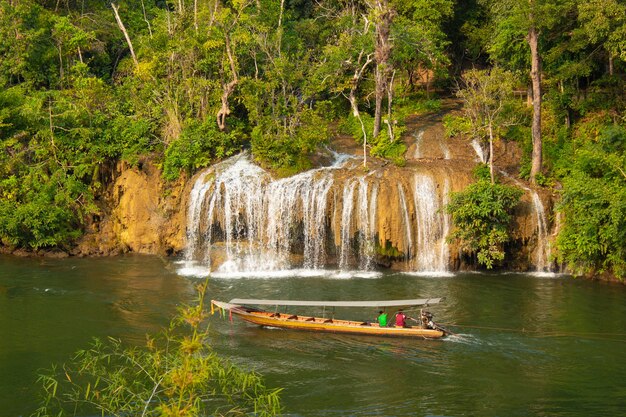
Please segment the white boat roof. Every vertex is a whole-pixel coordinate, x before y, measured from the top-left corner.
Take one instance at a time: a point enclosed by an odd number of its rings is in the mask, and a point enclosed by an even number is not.
[[[319,301],[297,300],[279,300],[257,299],[244,299],[236,298],[229,301],[230,304],[243,305],[271,305],[294,306],[312,306],[335,307],[369,307],[374,308],[400,306],[415,306],[437,304],[444,298],[431,298],[417,299],[395,300],[371,301]]]

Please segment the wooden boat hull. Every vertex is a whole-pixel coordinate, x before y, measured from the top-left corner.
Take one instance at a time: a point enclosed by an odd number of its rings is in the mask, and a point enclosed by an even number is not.
[[[445,336],[445,332],[435,329],[429,329],[418,327],[381,327],[376,323],[372,323],[335,319],[331,320],[310,316],[299,316],[267,312],[253,309],[242,306],[215,301],[211,301],[213,305],[226,310],[246,321],[260,326],[282,328],[286,329],[347,334],[355,334],[392,337],[410,337],[426,339],[437,339]]]

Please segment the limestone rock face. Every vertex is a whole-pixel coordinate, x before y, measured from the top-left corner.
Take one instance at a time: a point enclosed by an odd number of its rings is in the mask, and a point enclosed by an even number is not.
[[[153,253],[158,251],[161,241],[160,230],[165,223],[165,219],[159,207],[159,183],[154,179],[133,170],[129,170],[124,172],[115,184],[113,197],[118,203],[113,212],[113,231],[118,238],[121,244],[138,253]]]
[[[108,199],[102,220],[93,222],[77,248],[77,254],[88,255],[107,255],[128,252],[147,254],[169,254],[181,251],[184,246],[185,216],[184,208],[180,209],[184,182],[165,185],[161,179],[160,171],[149,163],[143,163],[140,168],[118,164],[116,178],[109,188]]]
[[[271,266],[272,269],[307,268],[371,269],[379,265],[420,272],[448,270],[452,259],[446,239],[452,224],[444,208],[451,192],[463,189],[471,180],[471,164],[459,164],[449,160],[423,160],[411,162],[406,167],[397,167],[373,159],[365,170],[358,159],[352,159],[283,179],[276,179],[256,165],[244,154],[215,165],[194,177],[188,205],[187,252],[188,260],[195,260],[211,266],[220,265],[239,271]],[[301,256],[301,262],[294,263],[294,254]]]
[[[407,145],[406,166],[397,167],[375,158],[368,158],[367,170],[362,167],[361,148],[351,139],[340,138],[332,143],[344,156],[353,155],[343,164],[328,166],[333,158],[328,154],[318,156],[324,167],[285,179],[275,179],[245,156],[232,158],[197,174],[192,178],[183,177],[175,183],[163,182],[160,170],[147,160],[133,168],[121,163],[111,172],[101,216],[91,219],[87,232],[72,254],[77,255],[107,255],[127,252],[170,255],[185,251],[187,256],[214,267],[223,264],[245,269],[255,265],[270,268],[282,268],[300,265],[306,268],[323,268],[328,267],[369,269],[382,266],[411,271],[451,270],[472,268],[471,259],[461,256],[457,247],[444,240],[454,226],[444,210],[451,192],[460,191],[473,182],[472,171],[478,162],[480,153],[468,138],[445,138],[440,115],[432,115],[423,119],[415,118],[408,122],[408,133],[403,139]],[[507,268],[519,270],[548,270],[555,227],[550,222],[552,208],[551,197],[548,193],[533,189],[515,178],[519,167],[519,151],[514,145],[500,142],[495,145],[494,162],[504,182],[523,188],[526,192],[515,213],[512,241],[508,245]]]

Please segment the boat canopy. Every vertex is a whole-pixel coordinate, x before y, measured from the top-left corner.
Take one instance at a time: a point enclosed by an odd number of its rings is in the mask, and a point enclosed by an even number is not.
[[[277,300],[255,299],[241,299],[237,298],[229,301],[230,304],[243,305],[270,305],[293,306],[311,306],[334,307],[368,307],[375,308],[401,306],[425,306],[438,303],[444,298],[432,298],[418,299],[396,300],[370,301],[318,301],[296,300]]]

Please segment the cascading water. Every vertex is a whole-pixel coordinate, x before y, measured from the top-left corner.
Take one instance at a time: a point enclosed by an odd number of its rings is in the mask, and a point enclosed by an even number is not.
[[[267,261],[280,262],[282,257],[259,252],[253,248],[259,241],[264,230],[262,223],[264,219],[259,212],[259,207],[262,207],[264,185],[270,181],[269,175],[242,155],[217,165],[200,176],[194,185],[197,194],[193,195],[189,205],[189,211],[198,220],[188,225],[188,248],[193,248],[193,252],[188,251],[185,257],[189,260],[197,257],[197,248],[202,248],[205,254],[201,255],[201,261],[211,264],[214,234],[218,234],[224,243],[223,248],[224,256],[222,269],[246,269],[248,265],[268,265]]]
[[[418,271],[446,271],[449,256],[445,239],[448,228],[447,216],[440,214],[450,189],[447,177],[441,189],[432,176],[419,174],[405,185],[374,170],[367,175],[351,176],[352,171],[344,166],[346,159],[339,155],[335,164],[283,179],[273,180],[269,174],[251,162],[249,157],[244,154],[218,164],[199,175],[189,196],[186,262],[199,262],[215,274],[242,273],[302,269],[319,271],[335,264],[344,273],[355,267],[365,271],[374,269],[378,248],[391,244],[404,254],[408,267]],[[385,207],[378,206],[381,189],[384,194]]]
[[[398,193],[400,201],[400,206],[403,223],[405,231],[406,244],[405,247],[405,257],[407,261],[412,256],[413,244],[412,222],[410,220],[406,197],[402,186],[399,182],[397,185],[398,189]]]
[[[317,171],[310,171],[303,174],[270,183],[266,191],[265,196],[267,208],[261,212],[267,217],[267,240],[270,246],[276,249],[284,257],[288,257],[298,238],[302,239],[303,253],[303,267],[308,268],[319,268],[323,266],[325,261],[325,254],[324,245],[326,238],[325,216],[328,194],[333,181],[327,172]],[[295,230],[299,231],[300,236],[296,236]]]
[[[445,142],[444,141],[440,141],[439,143],[441,151],[442,151],[444,159],[447,160],[451,159],[451,153],[449,148]]]
[[[416,234],[414,270],[420,272],[429,271],[446,271],[448,262],[449,254],[446,238],[449,230],[449,222],[448,217],[443,211],[443,206],[446,202],[449,189],[449,179],[445,179],[441,199],[437,191],[437,185],[431,176],[420,174],[416,174],[414,178],[414,202],[416,209]]]
[[[187,218],[187,222],[188,226],[187,231],[187,240],[188,244],[186,251],[185,258],[192,259],[196,256],[197,246],[201,241],[200,238],[200,217],[202,210],[202,199],[209,188],[213,185],[213,181],[206,179],[210,172],[204,172],[195,183],[190,195],[189,202],[189,208]]]
[[[475,151],[478,158],[478,162],[485,163],[487,162],[485,156],[483,149],[481,145],[477,139],[473,139],[471,142],[471,145],[474,150]]]
[[[544,207],[538,194],[534,191],[531,192],[533,205],[537,223],[537,246],[535,250],[534,261],[536,268],[538,272],[551,272],[551,267],[549,261],[551,254],[551,247],[550,242],[548,239],[548,230]]]
[[[375,230],[377,206],[378,184],[376,181],[373,185],[371,193],[368,197],[368,182],[364,176],[359,179],[358,204],[358,215],[360,236],[359,241],[359,268],[363,270],[368,270],[373,267],[373,263],[375,251]]]
[[[215,166],[201,174],[194,185],[189,199],[186,261],[198,260],[219,272],[268,271],[291,268],[291,254],[299,247],[302,252],[302,267],[314,269],[325,267],[326,258],[326,222],[327,198],[333,182],[331,172],[348,159],[340,155],[331,167],[309,171],[289,178],[273,181],[268,173],[252,163],[246,155],[240,155]]]
[[[350,253],[351,255],[350,245],[353,235],[353,231],[354,229],[352,225],[354,219],[353,214],[354,193],[356,186],[356,180],[349,180],[344,187],[342,199],[343,205],[342,204],[341,227],[341,239],[339,263],[339,268],[342,270],[348,270],[350,263]]]
[[[414,159],[418,159],[422,157],[421,150],[421,148],[425,131],[424,129],[420,129],[414,136],[415,140],[415,149],[413,157]]]
[[[504,171],[500,171],[503,175],[512,180],[520,187],[530,194],[536,226],[536,247],[533,256],[533,263],[538,273],[552,273],[552,267],[550,262],[551,254],[551,244],[548,235],[549,231],[544,207],[540,197],[535,191],[527,187]]]

